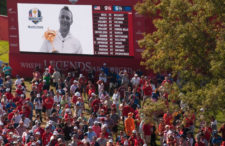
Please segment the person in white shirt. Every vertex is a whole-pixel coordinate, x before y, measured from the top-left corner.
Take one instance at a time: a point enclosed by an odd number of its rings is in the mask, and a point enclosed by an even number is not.
[[[61,91],[57,90],[56,95],[54,97],[54,103],[59,104],[61,103],[61,97],[60,92]]]
[[[41,52],[52,53],[58,53],[77,54],[82,54],[82,49],[80,41],[73,36],[70,32],[70,28],[73,22],[73,15],[69,8],[66,6],[62,8],[60,12],[59,19],[60,27],[58,32],[56,32],[56,35],[52,43],[48,40],[44,40],[44,41],[40,50]]]
[[[134,76],[131,80],[130,82],[131,82],[134,87],[137,87],[140,83],[140,76],[139,78],[137,74],[134,74]]]
[[[21,77],[20,79],[19,75],[16,75],[17,80],[16,78],[14,85],[15,83],[16,88],[17,86],[22,84]]]
[[[55,88],[58,81],[61,77],[61,75],[59,71],[57,70],[59,69],[55,69],[53,74],[52,77]]]
[[[35,109],[36,115],[39,115],[41,122],[42,120],[42,116],[43,102],[41,97],[40,94],[37,94],[37,96],[34,100]]]
[[[79,82],[76,80],[74,80],[73,83],[70,88],[70,94],[73,95],[74,95],[74,94],[78,88],[79,86]]]
[[[116,108],[119,113],[120,116],[119,106],[120,94],[117,88],[115,88],[114,91],[112,98],[113,104],[117,105],[116,106]]]

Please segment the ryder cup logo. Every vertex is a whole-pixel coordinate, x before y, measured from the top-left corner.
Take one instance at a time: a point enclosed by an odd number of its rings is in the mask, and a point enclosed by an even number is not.
[[[34,8],[30,10],[29,11],[29,20],[33,22],[34,24],[38,24],[37,23],[42,21],[41,11],[39,9],[35,8]]]

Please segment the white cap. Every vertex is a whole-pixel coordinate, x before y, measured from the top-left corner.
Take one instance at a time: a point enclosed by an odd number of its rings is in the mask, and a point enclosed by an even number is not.
[[[113,140],[111,139],[110,138],[108,142],[113,143]]]
[[[128,145],[128,141],[126,141],[128,140],[124,141],[124,145],[128,146],[126,145]]]
[[[79,105],[79,101],[78,102],[77,100],[76,105]]]
[[[167,133],[167,135],[169,135],[173,133],[170,129]]]
[[[59,134],[57,133],[59,132],[55,131],[54,130],[53,135],[57,135],[56,136]]]
[[[70,109],[67,108],[65,111],[66,113],[70,112]]]
[[[96,94],[95,93],[91,93],[91,96],[96,96]]]
[[[81,95],[79,94],[81,93],[77,92],[76,91],[75,96],[79,97]]]
[[[204,108],[201,108],[200,111],[203,112],[204,110]]]
[[[107,128],[107,124],[103,124],[102,128]]]

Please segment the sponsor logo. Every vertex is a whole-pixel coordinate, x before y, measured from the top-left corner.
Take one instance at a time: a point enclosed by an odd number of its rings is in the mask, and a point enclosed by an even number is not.
[[[33,22],[35,24],[36,24],[42,21],[42,17],[41,12],[39,9],[35,8],[34,8],[30,10],[29,11],[29,20]]]

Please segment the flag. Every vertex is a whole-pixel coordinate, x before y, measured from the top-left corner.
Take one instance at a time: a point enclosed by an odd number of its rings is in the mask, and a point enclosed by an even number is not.
[[[94,10],[100,10],[102,8],[99,6],[94,6]]]

